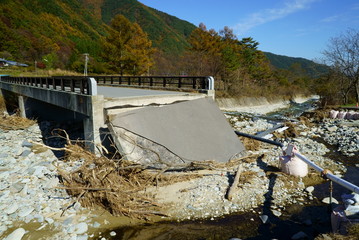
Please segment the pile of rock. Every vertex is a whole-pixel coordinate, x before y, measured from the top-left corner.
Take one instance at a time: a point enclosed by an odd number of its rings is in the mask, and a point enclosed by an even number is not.
[[[0,238],[4,238],[18,228],[17,234],[31,234],[25,226],[31,222],[36,222],[40,229],[51,228],[53,232],[58,232],[47,239],[89,239],[88,229],[92,227],[100,227],[100,223],[94,222],[93,216],[82,214],[83,208],[77,203],[65,211],[65,215],[61,217],[62,211],[74,202],[60,186],[57,170],[59,168],[72,171],[81,165],[81,160],[71,164],[61,161],[54,156],[53,152],[30,142],[37,142],[42,143],[42,135],[38,126],[33,126],[25,130],[9,131],[0,130],[0,139],[2,144],[0,148]],[[215,171],[200,178],[191,180],[191,186],[176,193],[177,200],[169,210],[170,214],[178,219],[213,218],[240,211],[256,211],[261,217],[264,210],[254,210],[270,200],[270,213],[277,217],[281,216],[287,204],[303,204],[316,198],[312,195],[314,188],[304,184],[300,178],[289,178],[283,173],[277,172],[270,174],[274,169],[279,167],[279,158],[282,154],[282,149],[264,143],[259,150],[248,151],[248,155],[263,156],[252,161],[242,161],[243,173],[246,177],[240,186],[240,191],[232,201],[226,200],[226,193],[234,177],[235,167],[230,171],[226,169]],[[359,150],[358,137],[358,127],[340,125],[338,120],[326,121],[315,127],[309,127],[302,123],[297,124],[299,135],[289,140],[285,140],[284,145],[291,143],[295,144],[301,153],[321,167],[329,169],[338,174],[345,172],[345,166],[324,156],[329,151],[324,144],[318,142],[314,139],[320,135],[331,144],[341,144],[340,149],[350,154],[354,153]],[[254,134],[271,128],[277,124],[260,118],[252,118],[227,115],[236,130],[247,133]],[[43,129],[49,129],[50,125],[44,123]]]
[[[328,121],[324,121],[320,123],[317,133],[321,135],[325,141],[332,145],[337,147],[337,151],[338,151],[347,156],[355,156],[359,151],[359,127],[358,129],[359,124],[349,124],[351,123],[355,123],[350,120],[332,120]]]
[[[186,219],[216,217],[236,212],[245,211],[254,211],[270,198],[270,209],[273,215],[279,217],[287,204],[298,204],[303,205],[315,198],[312,194],[314,187],[305,185],[300,178],[288,178],[288,175],[278,172],[271,175],[267,173],[280,166],[279,157],[283,154],[281,149],[268,144],[262,144],[259,150],[248,151],[248,154],[258,156],[263,155],[264,157],[250,162],[242,161],[243,173],[248,180],[240,184],[240,189],[236,197],[231,201],[226,200],[226,194],[232,180],[234,172],[230,173],[225,171],[193,180],[189,191],[178,192],[178,197],[182,200],[170,211],[171,215],[175,215],[180,219]],[[343,174],[346,170],[345,166],[324,156],[330,151],[325,145],[314,140],[321,128],[319,127],[309,127],[299,122],[296,127],[300,133],[297,137],[284,141],[284,146],[289,143],[294,144],[298,147],[299,151],[316,164],[326,169],[330,169],[337,174]],[[267,130],[277,124],[261,118],[252,118],[244,120],[241,116],[226,115],[236,130],[253,135],[259,132]]]
[[[60,185],[57,171],[57,167],[68,164],[60,161],[55,157],[52,151],[38,145],[30,143],[31,141],[42,143],[41,132],[38,126],[34,125],[27,129],[23,130],[10,131],[0,130],[0,138],[1,142],[0,151],[0,238],[15,239],[20,239],[24,235],[30,235],[37,230],[44,229],[50,229],[58,234],[51,235],[47,238],[70,239],[88,239],[87,232],[88,228],[91,224],[91,219],[86,216],[80,214],[83,210],[77,202],[74,206],[74,200],[62,189],[58,188]],[[36,223],[39,229],[31,229],[29,223]],[[61,216],[62,212],[69,206],[73,206],[66,210],[65,214]],[[73,170],[77,166],[71,166]],[[13,235],[9,235],[12,231]]]

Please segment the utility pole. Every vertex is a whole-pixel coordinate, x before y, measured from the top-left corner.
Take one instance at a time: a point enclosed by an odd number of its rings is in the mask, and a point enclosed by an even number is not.
[[[89,57],[88,58],[89,54],[87,53],[83,54],[85,57],[85,61],[84,72],[84,76],[87,76],[87,68]]]

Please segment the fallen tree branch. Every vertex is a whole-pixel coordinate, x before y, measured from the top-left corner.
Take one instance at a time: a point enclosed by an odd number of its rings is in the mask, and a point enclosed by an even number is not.
[[[76,152],[71,150],[70,149],[65,147],[61,148],[57,148],[48,146],[47,145],[32,141],[33,140],[28,140],[28,142],[33,144],[38,145],[45,148],[56,151],[66,151],[74,153]]]

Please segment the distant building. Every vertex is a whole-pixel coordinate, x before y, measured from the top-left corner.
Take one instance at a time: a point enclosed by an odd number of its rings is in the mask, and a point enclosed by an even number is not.
[[[16,66],[24,67],[28,67],[28,65],[27,64],[19,63],[14,61],[10,61],[2,58],[0,58],[0,67]]]

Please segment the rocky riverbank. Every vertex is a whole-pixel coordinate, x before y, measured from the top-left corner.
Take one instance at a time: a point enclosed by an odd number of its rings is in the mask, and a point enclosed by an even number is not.
[[[317,96],[306,97],[302,96],[298,96],[291,99],[270,99],[263,97],[252,97],[230,98],[224,98],[216,99],[218,106],[224,111],[228,111],[243,112],[259,114],[265,114],[279,109],[288,107],[291,101],[293,101],[297,103],[301,103],[313,98],[317,98]]]
[[[112,231],[106,235],[99,233],[129,223],[119,218],[109,220],[97,213],[91,212],[83,208],[79,202],[69,196],[64,189],[58,174],[58,169],[73,171],[81,165],[81,160],[74,162],[68,162],[62,161],[55,157],[52,151],[31,142],[42,143],[42,135],[38,126],[34,125],[24,130],[0,130],[0,238],[8,239],[109,239],[117,233]],[[156,201],[162,206],[161,212],[169,217],[163,217],[157,220],[215,219],[228,214],[242,212],[251,212],[263,220],[272,216],[279,217],[286,212],[286,207],[290,204],[304,205],[316,200],[313,192],[317,183],[322,181],[313,170],[307,177],[301,178],[291,177],[279,171],[279,157],[283,151],[269,144],[248,142],[243,139],[248,151],[248,157],[234,161],[225,165],[220,165],[209,163],[205,169],[188,173],[197,176],[189,180],[146,190],[153,193]],[[295,144],[302,154],[320,166],[331,170],[338,175],[343,175],[346,170],[344,165],[325,156],[330,150],[316,139],[321,138],[347,154],[358,154],[359,148],[358,127],[352,124],[352,120],[332,120],[326,119],[318,123],[312,123],[308,121],[300,121],[289,127],[294,128],[292,132],[281,133],[275,136],[286,144],[290,142]],[[228,119],[236,130],[247,133],[252,134],[272,128],[276,124],[264,119],[238,114],[226,114]],[[231,202],[226,197],[227,192],[233,181],[239,164],[243,167],[238,192]],[[315,219],[306,219],[307,222],[315,223]],[[173,177],[174,173],[164,173]]]

